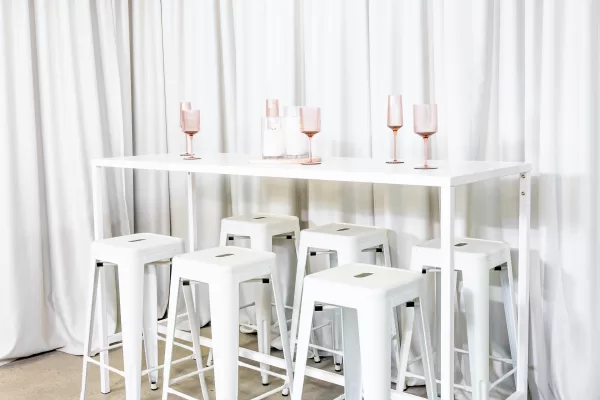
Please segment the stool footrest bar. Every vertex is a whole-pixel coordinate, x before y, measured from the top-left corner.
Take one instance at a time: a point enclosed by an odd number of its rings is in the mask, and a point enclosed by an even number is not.
[[[104,348],[102,348],[95,350],[95,352],[100,353],[100,352],[109,351],[114,349],[119,348],[123,346],[123,343],[121,342],[119,343],[117,343]]]
[[[504,380],[516,373],[517,367],[513,368],[508,372],[506,374],[499,378],[494,382],[490,385],[490,390],[492,389]]]
[[[425,381],[424,376],[423,376],[408,372],[406,372],[406,377],[408,378],[412,378],[421,380]],[[454,383],[454,387],[468,392],[472,392],[472,390],[470,386],[455,384]],[[436,379],[436,383],[441,384],[441,380],[440,379]]]
[[[172,361],[171,365],[173,365],[189,360],[193,359],[193,355],[191,355],[175,360]],[[164,364],[154,368],[148,369],[142,371],[142,376],[146,375],[151,372],[153,372],[164,368]]]
[[[315,331],[331,325],[331,322],[327,322],[329,323],[322,324],[318,326],[312,328],[312,331]]]
[[[191,347],[186,345],[179,342],[174,341],[173,344],[175,346],[182,348],[191,352],[192,352],[195,350]],[[166,337],[164,337],[159,334],[158,336],[157,334],[157,339],[160,341],[166,342]]]
[[[263,394],[253,398],[250,400],[261,400],[266,398],[272,395],[282,391],[285,387],[286,389],[286,385],[282,385],[282,386],[275,388]]]
[[[102,368],[105,368],[112,372],[113,372],[123,377],[124,377],[124,372],[108,365],[106,365],[89,357],[86,357],[86,361],[90,363],[94,364]]]
[[[337,355],[342,356],[344,355],[342,351],[331,349],[322,346],[314,345],[309,343],[309,347],[315,349],[330,352]]]
[[[501,362],[506,364],[513,365],[513,363],[512,359],[503,358],[490,355],[489,358],[490,359],[494,361]],[[458,353],[463,354],[468,356],[469,355],[468,351],[462,349],[456,348],[455,347],[455,352]]]
[[[255,302],[251,302],[253,303],[250,303],[240,307],[239,309],[242,310],[250,307],[255,306]]]
[[[200,369],[178,377],[171,380],[170,379],[169,385],[172,385],[185,379],[199,375],[201,373],[214,369],[214,365],[211,365],[211,366]]]
[[[287,377],[284,375],[268,370],[262,369],[259,367],[240,361],[238,361],[238,365],[246,368],[260,372],[276,377],[285,381],[287,381]]]
[[[417,357],[411,361],[409,361],[407,365],[411,365],[416,362],[420,361],[422,358],[422,356],[419,356]]]
[[[201,400],[197,398],[196,398],[175,390],[171,388],[170,388],[166,391],[170,394],[172,394],[185,399],[188,400]]]

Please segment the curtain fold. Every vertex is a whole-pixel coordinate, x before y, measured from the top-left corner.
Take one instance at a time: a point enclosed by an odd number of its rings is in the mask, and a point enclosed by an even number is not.
[[[530,379],[533,399],[564,400],[588,397],[599,378],[596,338],[600,330],[596,269],[599,244],[598,173],[600,98],[600,3],[596,1],[469,1],[463,2],[375,0],[260,0],[249,2],[237,0],[140,2],[110,1],[52,2],[11,0],[0,3],[0,183],[0,219],[5,226],[0,235],[0,320],[0,363],[56,348],[79,355],[84,329],[85,285],[93,230],[89,160],[98,157],[184,151],[185,141],[179,127],[179,102],[186,100],[201,110],[202,130],[193,140],[196,153],[226,152],[260,154],[260,119],[266,98],[278,97],[284,105],[322,106],[322,132],[314,137],[315,152],[322,156],[374,157],[382,162],[391,157],[392,134],[385,124],[387,94],[402,93],[406,125],[399,131],[398,154],[406,160],[422,160],[423,141],[412,132],[412,103],[439,103],[440,131],[430,139],[430,153],[436,159],[526,161],[533,163]],[[439,233],[439,191],[413,187],[214,176],[197,176],[198,249],[217,245],[221,217],[254,211],[299,215],[303,227],[338,221],[389,227],[395,267],[410,268],[410,247]],[[148,231],[187,238],[186,175],[142,171],[107,171],[105,179],[105,230],[112,235]],[[508,241],[514,249],[517,244],[518,206],[516,179],[508,178],[457,189],[457,234]],[[491,309],[492,353],[505,357],[509,353],[498,281],[493,283]],[[296,263],[290,242],[275,242],[289,303]],[[168,269],[160,271],[159,305],[162,314],[167,303]],[[204,289],[197,300],[203,324],[209,322],[208,293]],[[467,359],[456,357],[457,379],[469,384]],[[458,312],[456,346],[465,347],[464,315]],[[115,291],[111,285],[109,299],[113,326],[117,315]],[[510,392],[513,383],[509,381],[493,394],[500,399]],[[501,376],[507,369],[494,363],[491,378]],[[312,262],[318,270],[328,263],[322,255]],[[331,344],[331,336],[321,334],[323,345]],[[252,293],[245,287],[243,301],[250,301]],[[252,313],[243,312],[242,318],[252,321]]]

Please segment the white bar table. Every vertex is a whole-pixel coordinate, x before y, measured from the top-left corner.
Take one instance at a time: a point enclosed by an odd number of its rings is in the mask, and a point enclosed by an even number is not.
[[[454,399],[454,271],[454,248],[455,187],[485,180],[514,175],[519,175],[520,184],[519,195],[519,232],[517,352],[517,390],[508,400],[525,400],[527,396],[529,304],[529,252],[531,165],[525,163],[476,161],[451,163],[432,160],[431,164],[438,166],[437,170],[417,170],[413,168],[419,162],[391,165],[380,160],[356,158],[326,158],[321,165],[307,166],[292,164],[274,164],[250,163],[250,156],[237,154],[219,154],[203,155],[201,160],[187,161],[177,154],[161,154],[140,156],[98,159],[92,161],[95,240],[104,238],[101,178],[102,168],[138,169],[187,173],[189,231],[188,236],[188,251],[194,251],[196,247],[195,178],[195,173],[332,181],[439,187],[441,191],[441,249],[444,256],[441,271],[441,338],[441,395],[443,400]],[[284,368],[283,359],[244,349],[240,349],[240,356]],[[141,368],[141,349],[130,348],[124,342],[125,369]],[[307,375],[343,386],[343,376],[313,368],[307,368]],[[128,400],[136,400],[133,395],[139,392],[141,378],[134,382],[126,382],[126,387],[134,386],[126,391]],[[392,398],[415,399],[421,398],[404,393],[394,394]],[[134,329],[141,334],[142,326],[136,327],[125,324],[122,329]],[[201,345],[211,346],[211,339],[202,337]],[[189,334],[180,334],[181,339],[190,340]]]

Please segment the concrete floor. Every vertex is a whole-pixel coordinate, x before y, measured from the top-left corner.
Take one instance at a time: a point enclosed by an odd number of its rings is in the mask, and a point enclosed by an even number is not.
[[[55,351],[16,361],[0,368],[0,400],[69,400],[80,398],[82,358]],[[111,400],[124,399],[124,380],[118,375],[111,373],[111,393],[106,395],[101,394],[99,388],[99,368],[90,364],[87,382],[86,400]],[[333,399],[343,393],[343,388],[329,383],[308,378],[305,382],[303,399],[312,400],[320,400]],[[260,373],[241,367],[239,379],[239,399],[249,399],[269,390],[260,384]],[[190,378],[174,386],[178,390],[196,397],[201,397],[198,380]],[[162,390],[151,391],[146,376],[142,383],[142,400],[161,400]],[[195,361],[188,361],[173,366],[172,373],[174,377],[182,375],[195,369]],[[249,348],[256,349],[256,335],[240,334],[240,345]],[[111,364],[117,368],[122,369],[122,356],[121,349],[111,351]],[[326,357],[318,365],[309,359],[309,364],[333,371],[332,358]],[[215,399],[213,373],[208,371],[206,377],[212,399]],[[408,389],[411,393],[425,397],[424,387]],[[189,354],[187,351],[176,348],[175,357],[179,358]],[[276,387],[280,385],[280,381],[273,378],[269,387]],[[267,399],[289,399],[276,394]],[[162,341],[159,352],[161,362],[164,349]],[[274,355],[282,356],[282,352],[273,350]],[[210,336],[207,331],[203,329],[203,335]],[[175,395],[169,399],[177,399]]]

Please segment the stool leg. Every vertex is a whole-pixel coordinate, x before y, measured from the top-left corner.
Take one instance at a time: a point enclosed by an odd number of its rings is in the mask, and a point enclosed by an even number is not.
[[[259,352],[266,355],[270,355],[271,351],[271,336],[272,314],[271,303],[272,305],[272,289],[270,283],[258,284],[255,294],[256,308],[256,317],[258,341]],[[251,249],[272,252],[272,237],[263,235],[254,235],[251,240]],[[269,385],[269,375],[263,372],[261,375],[262,385]],[[270,364],[260,363],[260,368],[264,370],[270,370]]]
[[[172,269],[171,283],[170,286],[169,302],[167,328],[167,335],[165,347],[164,373],[163,376],[163,385],[162,400],[167,400],[168,398],[170,383],[171,366],[173,358],[173,347],[175,332],[175,328],[177,320],[177,306],[180,288],[180,278],[175,269]],[[204,400],[208,400],[208,398],[204,398]]]
[[[357,310],[352,308],[341,308],[342,317],[344,355],[345,359],[344,382],[345,400],[362,400],[362,388],[361,359],[359,337],[359,330]]]
[[[415,314],[413,307],[404,306],[406,307],[402,307],[403,320],[401,326],[397,325],[397,329],[401,329],[402,335],[401,334],[400,351],[398,366],[398,375],[396,391],[403,391],[406,381],[406,373],[408,369],[408,362],[412,340]]]
[[[471,381],[472,391],[474,399],[485,400],[489,399],[489,279],[489,269],[476,268],[469,271],[463,271],[463,290],[465,302]]]
[[[158,343],[157,320],[157,286],[156,265],[152,264],[148,264],[145,268],[144,275],[144,284],[143,295],[144,299],[143,312],[143,336],[147,369],[156,368],[158,365]],[[158,369],[148,374],[149,379],[152,390],[156,390],[158,381]]]
[[[396,379],[396,392],[403,392],[405,388],[405,379],[404,375],[407,370],[402,371],[402,339],[404,338],[404,334],[402,333],[401,314],[401,307],[392,307],[393,326],[395,331],[395,335],[394,335],[396,342],[396,355],[395,353],[396,361],[397,372]],[[408,356],[406,362],[407,364]]]
[[[362,376],[363,376],[362,383],[364,396],[364,400],[381,400],[390,398],[391,386],[390,379],[391,361],[390,357],[391,351],[391,341],[389,335],[391,328],[390,309],[386,307],[385,303],[377,304],[372,307],[367,306],[358,310],[358,320]]]
[[[302,400],[302,395],[307,359],[310,334],[312,327],[312,321],[314,309],[314,302],[310,296],[304,296],[302,301],[299,325],[298,347],[297,360],[295,365],[292,395],[292,400]],[[290,348],[294,348],[292,344]]]
[[[504,298],[504,306],[507,329],[512,361],[513,359],[513,367],[516,367],[517,363],[517,347],[516,328],[517,324],[516,317],[516,308],[514,298],[514,286],[512,265],[509,253],[506,270],[502,270],[500,275]],[[512,376],[516,377],[516,374]]]
[[[300,241],[297,263],[294,294],[293,306],[292,325],[290,335],[290,342],[291,356],[293,360],[295,352],[298,332],[303,285],[303,281],[306,273],[306,266],[308,254],[308,246],[302,244],[302,241]]]
[[[87,292],[89,297],[88,300],[87,312],[88,324],[86,328],[86,333],[84,339],[83,357],[82,380],[80,398],[80,400],[84,400],[85,396],[87,377],[87,369],[89,364],[88,359],[90,357],[93,334],[94,319],[96,304],[96,294],[99,270],[96,260],[94,260],[92,265],[93,271],[90,275]]]
[[[441,377],[441,307],[441,303],[443,300],[441,296],[441,272],[429,273],[426,275],[432,275],[433,279],[435,303],[432,314],[433,318],[433,332],[432,341],[435,352],[435,364],[434,368],[436,377]],[[441,392],[441,384],[437,385],[437,389]],[[454,281],[458,283],[458,279]]]
[[[238,398],[238,363],[239,341],[239,286],[237,282],[226,281],[219,284],[211,284],[209,288],[210,308],[212,323],[212,340],[214,357],[216,361],[214,365],[215,386],[217,399],[233,400]]]
[[[422,333],[420,342],[421,346],[422,361],[427,392],[428,400],[437,400],[437,385],[434,373],[433,356],[433,352],[431,346],[431,335],[428,318],[422,310],[427,310],[429,300],[428,300],[426,295],[419,298],[420,304],[416,304],[415,308],[416,314],[416,327],[418,332]]]
[[[360,262],[361,255],[361,251],[356,249],[345,249],[337,252],[337,266]],[[336,350],[341,350],[338,342],[342,335],[342,333],[340,330],[340,325],[337,320],[338,311],[334,310],[332,313],[332,323],[333,339],[332,337],[333,348]],[[332,357],[334,358],[335,370],[338,372],[342,370],[343,357],[336,354]]]
[[[386,236],[382,245],[382,249],[384,261],[384,266],[388,267],[392,267],[391,255],[388,237],[387,238],[387,233]]]
[[[99,271],[97,293],[97,307],[96,311],[99,315],[100,344],[101,348],[106,349],[109,347],[108,329],[107,298],[106,288],[107,288],[106,279],[107,269],[103,266]],[[100,379],[101,393],[106,394],[110,392],[110,381],[109,370],[106,368],[100,367]],[[104,365],[109,365],[109,350],[100,351],[100,362]]]
[[[118,267],[119,282],[120,288],[127,288],[120,292],[120,304],[122,332],[126,400],[139,399],[141,394],[141,355],[143,323],[143,287],[144,275],[143,266],[135,263],[129,265],[122,265]]]
[[[293,370],[289,339],[288,335],[285,311],[285,305],[281,288],[277,267],[273,265],[272,269],[271,278],[275,301],[275,305],[280,334],[281,335],[282,345],[286,367],[286,374],[288,378],[288,385],[290,388],[293,384]]]
[[[223,247],[228,245],[228,233],[221,230],[220,237],[220,244],[219,242],[220,247]]]
[[[223,231],[223,229],[221,229],[220,238],[220,244],[218,244],[222,247],[228,246],[229,245],[228,234],[227,232]],[[210,348],[207,360],[206,366],[208,367],[212,365],[213,363],[213,352],[212,348]]]
[[[183,293],[185,302],[186,310],[187,311],[192,339],[194,356],[198,370],[201,370],[203,367],[199,336],[200,336],[199,324],[196,317],[196,313],[194,301],[193,299],[191,286],[188,281],[183,284]],[[202,394],[204,400],[209,400],[209,396],[204,373],[203,372],[198,375],[200,383]]]

